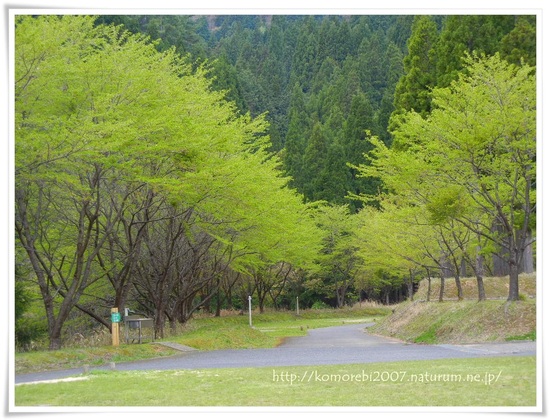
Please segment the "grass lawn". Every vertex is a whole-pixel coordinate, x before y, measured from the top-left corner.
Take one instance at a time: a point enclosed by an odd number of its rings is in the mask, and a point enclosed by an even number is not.
[[[430,406],[536,406],[536,357],[495,357],[487,358],[341,365],[296,367],[185,370],[134,372],[108,371],[94,371],[79,381],[42,384],[24,384],[15,387],[15,407],[40,406],[105,406],[110,407],[133,406],[161,406],[182,407],[205,406],[379,406],[387,407]]]

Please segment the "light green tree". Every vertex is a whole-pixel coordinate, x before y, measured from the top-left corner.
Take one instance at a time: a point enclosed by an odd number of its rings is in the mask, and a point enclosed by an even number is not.
[[[166,70],[174,65],[175,57],[169,54],[159,55],[153,46],[147,47],[139,37],[126,37],[118,29],[94,26],[94,19],[89,17],[61,17],[46,16],[39,18],[24,17],[16,19],[15,60],[15,120],[16,132],[15,183],[16,231],[20,246],[25,252],[33,269],[43,299],[52,350],[60,347],[63,324],[88,287],[104,278],[107,272],[96,262],[104,246],[112,237],[122,218],[122,211],[114,211],[111,200],[123,199],[118,203],[124,208],[130,195],[106,197],[104,186],[118,184],[124,178],[134,179],[138,188],[143,166],[134,164],[154,157],[155,142],[162,135],[159,130],[161,118],[152,105],[136,106],[140,104],[155,104],[165,89]],[[146,90],[143,83],[154,74],[157,80]]]
[[[384,177],[385,186],[402,199],[420,204],[431,205],[431,213],[445,220],[453,219],[474,233],[478,244],[484,239],[492,243],[494,252],[504,248],[510,271],[509,301],[519,299],[518,270],[525,249],[530,245],[535,213],[536,137],[536,95],[533,68],[526,65],[519,67],[503,62],[497,55],[492,57],[470,57],[466,59],[466,71],[446,89],[434,89],[433,98],[434,110],[424,119],[419,113],[409,113],[394,133],[395,139],[393,150],[388,149],[381,141],[377,142],[375,156],[384,157],[378,164],[377,174]],[[471,209],[459,211],[466,202]],[[493,229],[495,222],[502,227],[498,230]]]
[[[351,215],[348,206],[336,206],[320,204],[317,210],[316,220],[322,232],[323,245],[318,258],[318,265],[313,275],[324,284],[320,289],[332,292],[336,300],[336,306],[340,308],[345,305],[348,292],[354,291],[354,285],[359,273],[360,263],[357,245],[354,240],[354,233],[358,227],[356,215]]]
[[[125,32],[119,27],[95,25],[94,18],[85,16],[25,16],[16,18],[15,62],[16,192],[15,198],[17,243],[30,262],[43,298],[52,349],[60,348],[63,325],[88,288],[125,270],[138,251],[128,244],[137,238],[139,226],[156,222],[170,212],[159,212],[159,205],[193,211],[193,226],[230,251],[235,270],[245,270],[268,260],[308,265],[319,246],[318,234],[309,209],[297,193],[287,188],[288,180],[280,174],[281,161],[267,152],[270,144],[265,134],[268,127],[263,117],[253,119],[248,115],[238,115],[235,105],[224,100],[224,92],[214,92],[203,68],[195,70],[172,50],[160,53],[146,38]],[[111,258],[109,252],[117,252],[121,257]],[[135,229],[125,229],[132,223]]]
[[[426,268],[437,268],[437,264],[434,264],[433,258],[438,252],[437,238],[432,228],[424,221],[422,211],[420,207],[399,203],[389,197],[381,201],[381,208],[379,209],[367,206],[359,212],[360,226],[355,236],[359,249],[359,254],[363,261],[365,273],[375,282],[386,277],[398,277],[407,285],[408,299],[413,300],[414,284],[417,273]]]

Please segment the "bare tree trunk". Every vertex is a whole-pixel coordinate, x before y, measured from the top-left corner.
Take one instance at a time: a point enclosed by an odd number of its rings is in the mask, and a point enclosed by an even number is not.
[[[49,342],[49,350],[57,350],[61,349],[62,345],[62,339],[61,341],[60,331],[56,331],[55,333],[50,333]]]
[[[218,277],[217,282],[216,302],[216,306],[215,317],[220,317],[221,315],[221,302],[220,291],[220,281]]]
[[[160,339],[164,338],[164,327],[165,319],[164,306],[164,302],[160,302],[155,306],[154,327],[154,333],[155,339]]]
[[[519,272],[517,263],[515,258],[511,256],[509,264],[510,269],[509,280],[509,292],[508,301],[514,301],[519,300]]]
[[[431,291],[431,281],[430,270],[428,269],[426,269],[427,273],[428,289],[427,294],[427,298],[425,299],[429,302],[430,301]]]
[[[509,267],[504,260],[504,255],[499,254],[493,256],[493,275],[497,277],[502,277],[506,276],[510,274],[509,269]]]
[[[440,287],[439,298],[439,302],[443,302],[445,287],[445,278],[443,274],[443,272],[441,272],[440,280]]]
[[[486,296],[483,279],[483,273],[484,259],[480,252],[480,247],[478,247],[477,250],[475,269],[475,273],[477,282],[478,292],[478,300],[481,301],[486,300]]]
[[[463,291],[459,274],[458,272],[455,272],[454,279],[455,277],[455,282],[457,289],[457,295],[458,301],[464,300],[463,299]]]
[[[466,259],[464,258],[461,259],[460,268],[460,276],[462,277],[466,277],[467,275]]]
[[[508,251],[505,246],[497,242],[498,247],[497,251],[493,256],[493,275],[497,277],[502,277],[506,276],[510,274],[509,270],[509,266],[507,263],[508,258],[507,253]],[[503,235],[504,229],[500,221],[495,220],[493,224],[493,231]]]
[[[413,301],[414,300],[414,296],[413,277],[413,270],[411,269],[409,269],[409,277],[407,286],[408,288],[408,297],[410,301]]]
[[[342,287],[337,287],[336,290],[336,296],[337,304],[337,308],[342,308],[344,303],[344,297],[345,291],[341,290],[344,288]]]
[[[15,221],[16,233],[28,257],[37,279],[45,307],[50,340],[49,349],[54,350],[60,349],[62,328],[71,311],[78,303],[86,288],[100,278],[94,274],[93,264],[114,226],[114,221],[109,221],[102,227],[98,222],[101,204],[100,183],[103,172],[101,166],[95,166],[87,178],[83,178],[82,186],[88,190],[90,196],[80,197],[76,195],[71,200],[75,209],[74,213],[58,210],[64,223],[76,226],[72,234],[74,243],[68,241],[65,248],[58,247],[58,239],[52,240],[48,228],[50,223],[44,223],[48,207],[53,206],[54,198],[49,190],[40,185],[36,185],[38,208],[29,210],[29,195],[33,194],[30,186],[16,190],[16,206]],[[46,253],[36,241],[48,244]]]
[[[525,249],[522,256],[523,262],[522,267],[523,265],[523,272],[530,274],[534,272],[534,260],[532,242],[532,235],[531,231],[528,231],[526,237],[526,244]]]
[[[173,318],[169,318],[169,323],[170,331],[172,335],[176,335],[177,333],[177,320]]]

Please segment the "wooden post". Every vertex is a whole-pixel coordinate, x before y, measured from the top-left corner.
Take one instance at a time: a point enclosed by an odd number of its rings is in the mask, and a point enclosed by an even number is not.
[[[118,311],[118,308],[111,308],[111,312],[112,332],[112,345],[115,346],[119,346],[119,329],[120,315]]]
[[[296,300],[296,315],[299,316],[299,298],[297,295]]]

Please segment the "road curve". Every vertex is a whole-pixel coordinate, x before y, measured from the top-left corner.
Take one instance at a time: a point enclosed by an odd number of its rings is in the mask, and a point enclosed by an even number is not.
[[[210,351],[188,351],[169,357],[115,364],[117,370],[164,370],[222,368],[299,366],[345,364],[423,360],[431,360],[453,358],[491,357],[507,355],[536,355],[536,342],[518,342],[458,345],[431,345],[411,344],[395,339],[368,334],[365,329],[369,324],[348,324],[346,325],[309,330],[307,336],[287,338],[279,347],[267,349],[218,350]],[[57,379],[82,374],[84,369],[70,369],[55,371],[15,375],[15,384]],[[95,368],[107,370],[109,366]]]

